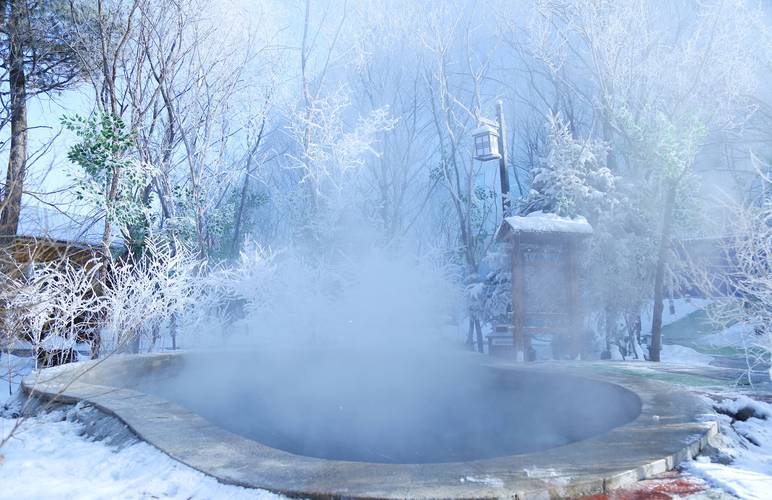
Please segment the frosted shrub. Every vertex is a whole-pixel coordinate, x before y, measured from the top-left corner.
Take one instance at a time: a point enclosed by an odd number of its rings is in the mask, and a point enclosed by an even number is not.
[[[33,348],[48,351],[63,351],[74,349],[78,341],[85,341],[93,338],[97,322],[104,309],[104,299],[94,291],[102,265],[95,259],[76,266],[66,259],[40,264],[25,265],[23,272],[3,275],[3,306],[2,319],[4,331],[13,332],[16,337],[30,342]]]
[[[473,306],[475,311],[486,321],[492,324],[499,323],[510,323],[512,292],[510,252],[505,243],[497,243],[492,246],[483,261],[485,268],[490,269],[484,280],[467,287],[468,300]]]
[[[149,240],[142,255],[127,257],[123,263],[115,266],[104,284],[104,296],[106,315],[102,331],[102,348],[110,351],[123,348],[131,342],[133,350],[143,349],[152,350],[157,346],[163,327],[171,327],[172,344],[176,343],[176,333],[171,322],[180,317],[190,313],[192,309],[199,306],[206,284],[204,262],[184,247],[173,243]]]

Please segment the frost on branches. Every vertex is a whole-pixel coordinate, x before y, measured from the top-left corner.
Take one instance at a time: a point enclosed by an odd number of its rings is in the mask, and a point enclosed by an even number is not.
[[[159,348],[161,335],[168,332],[174,344],[176,332],[175,322],[189,320],[193,312],[207,307],[207,271],[202,260],[182,246],[148,239],[142,253],[125,255],[107,268],[98,256],[81,264],[65,257],[51,262],[19,265],[18,272],[4,273],[0,295],[0,319],[4,335],[0,347],[6,350],[13,345],[28,345],[35,352],[41,353],[44,364],[74,361],[77,344],[90,343],[92,358],[122,351],[151,351]],[[49,359],[53,352],[62,359]]]
[[[608,144],[600,141],[575,137],[568,122],[558,114],[551,114],[546,126],[548,138],[546,155],[541,158],[534,169],[533,181],[529,193],[519,204],[520,214],[534,216],[534,222],[524,219],[530,226],[539,227],[537,222],[549,227],[561,217],[578,222],[584,216],[593,228],[593,238],[588,241],[582,261],[585,275],[592,284],[584,287],[585,310],[590,313],[587,327],[596,333],[598,350],[620,352],[623,357],[644,357],[641,347],[640,311],[646,301],[650,280],[647,256],[655,255],[645,217],[635,208],[638,194],[623,178],[614,175],[607,165]],[[488,321],[498,321],[505,315],[511,287],[507,260],[500,257],[495,249],[486,259],[493,270],[487,277],[486,305],[480,307]]]
[[[0,319],[5,337],[3,343],[6,348],[18,344],[29,345],[36,351],[40,350],[51,353],[72,352],[77,343],[93,339],[95,325],[103,309],[103,298],[93,292],[103,264],[95,259],[78,266],[66,261],[18,265],[16,270],[4,273],[0,297],[2,304]],[[45,363],[57,361],[49,360]]]
[[[569,123],[564,120],[560,114],[550,114],[547,125],[549,152],[535,168],[530,192],[520,204],[520,213],[525,214],[537,211],[556,214],[564,217],[589,216],[589,212],[607,208],[609,193],[613,191],[615,186],[615,177],[606,165],[608,147],[605,143],[588,139],[581,141],[573,137]]]
[[[736,207],[735,211],[733,236],[724,240],[721,251],[723,260],[728,265],[719,270],[702,262],[692,262],[700,286],[708,296],[716,298],[706,311],[719,330],[735,332],[734,346],[745,351],[749,373],[760,367],[769,368],[772,379],[772,371],[769,367],[772,355],[772,266],[769,259],[772,254],[772,203],[763,200],[760,204]]]
[[[391,116],[388,105],[354,119],[349,116],[357,114],[352,105],[348,91],[343,87],[334,92],[311,100],[302,108],[292,113],[287,128],[293,151],[286,155],[289,162],[289,170],[300,172],[301,176],[297,186],[300,190],[287,208],[295,225],[307,231],[314,239],[335,240],[328,235],[342,236],[338,230],[342,220],[351,217],[360,208],[369,204],[370,188],[365,181],[363,168],[368,160],[380,154],[376,148],[379,135],[392,130],[397,120]],[[279,196],[286,199],[288,193],[282,192]]]
[[[128,345],[135,351],[156,349],[164,328],[168,329],[173,344],[176,344],[176,321],[182,320],[195,309],[203,306],[206,284],[206,269],[203,262],[194,253],[175,242],[159,242],[148,239],[141,255],[129,255],[116,265],[106,278],[103,297],[105,312],[101,332],[102,348],[109,352],[125,349]]]

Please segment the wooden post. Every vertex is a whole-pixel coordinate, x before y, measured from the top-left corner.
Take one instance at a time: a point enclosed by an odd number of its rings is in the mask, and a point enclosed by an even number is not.
[[[474,325],[476,333],[477,347],[479,353],[484,353],[483,337],[482,332],[480,319],[476,316],[474,320]]]
[[[520,362],[526,359],[525,353],[524,330],[524,290],[523,259],[520,238],[520,234],[513,235],[512,258],[512,288],[513,320],[513,344],[515,352],[515,361]]]
[[[575,359],[581,354],[583,341],[583,328],[580,309],[580,299],[577,266],[577,257],[578,244],[573,238],[567,242],[566,248],[567,252],[569,299],[569,333],[571,336],[571,356]]]
[[[502,203],[503,217],[509,217],[511,214],[511,204],[509,179],[507,165],[506,132],[503,109],[503,103],[499,100],[497,104],[498,136],[498,142],[500,158],[499,162]]]

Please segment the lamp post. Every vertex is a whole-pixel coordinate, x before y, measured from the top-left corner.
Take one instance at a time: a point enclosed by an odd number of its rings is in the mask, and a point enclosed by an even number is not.
[[[481,162],[499,159],[499,169],[501,186],[502,208],[504,217],[511,216],[511,203],[509,194],[510,190],[509,179],[507,167],[507,156],[505,142],[506,132],[503,114],[503,105],[502,101],[498,101],[497,106],[497,121],[481,118],[479,127],[472,131],[475,144],[475,158]]]

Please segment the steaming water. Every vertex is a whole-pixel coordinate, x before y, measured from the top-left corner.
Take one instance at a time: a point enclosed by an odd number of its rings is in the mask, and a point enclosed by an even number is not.
[[[151,376],[143,382],[143,389],[177,402],[222,427],[272,447],[301,455],[330,459],[387,463],[425,463],[467,461],[543,450],[598,434],[634,419],[640,413],[640,400],[632,393],[617,386],[554,374],[496,371],[471,361],[468,353],[439,352],[430,357],[397,352],[368,353],[294,350],[268,354],[232,354],[220,358],[213,368],[211,360],[190,358],[180,372],[170,377]]]

